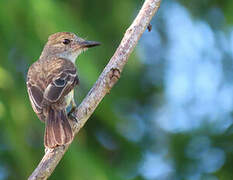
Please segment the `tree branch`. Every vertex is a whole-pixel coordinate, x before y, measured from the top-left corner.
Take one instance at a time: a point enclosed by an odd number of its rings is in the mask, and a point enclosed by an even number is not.
[[[148,26],[152,18],[157,11],[160,5],[161,0],[145,0],[145,1],[140,11],[135,19],[131,25],[127,30],[119,46],[100,76],[92,88],[82,102],[74,112],[75,117],[76,115],[77,122],[73,124],[73,130],[76,135],[84,125],[96,108],[105,95],[110,92],[111,89],[118,80],[122,71],[124,66],[128,60],[128,58],[131,53],[136,45],[142,34]],[[44,180],[48,178],[52,173],[59,162],[70,145],[65,145],[63,146],[59,146],[53,149],[47,149],[43,158],[36,169],[34,171],[29,178],[29,180]]]

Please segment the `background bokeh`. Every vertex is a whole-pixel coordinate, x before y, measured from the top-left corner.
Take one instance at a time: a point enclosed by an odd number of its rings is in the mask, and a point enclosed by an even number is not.
[[[151,22],[153,28],[151,32],[146,31],[143,35],[124,70],[121,79],[112,90],[110,94],[105,97],[85,126],[80,132],[56,169],[50,179],[83,180],[233,180],[233,174],[233,27],[233,0],[163,0],[159,11]],[[143,3],[143,0],[65,0],[0,0],[0,180],[8,179],[13,180],[26,179],[37,165],[44,153],[43,142],[44,125],[38,119],[32,109],[27,95],[25,81],[27,69],[38,58],[47,39],[50,34],[61,31],[68,31],[77,33],[81,37],[102,42],[102,46],[90,50],[80,56],[76,62],[78,69],[81,83],[76,92],[77,103],[80,103],[96,80],[117,47],[125,31],[132,21]]]

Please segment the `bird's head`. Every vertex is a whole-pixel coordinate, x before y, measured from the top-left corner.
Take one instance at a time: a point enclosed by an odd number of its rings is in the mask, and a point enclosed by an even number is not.
[[[79,54],[84,51],[91,47],[94,47],[100,45],[100,43],[98,42],[92,41],[88,41],[83,39],[79,37],[73,33],[67,32],[59,32],[49,36],[48,41],[45,46],[43,51],[42,56],[56,56],[60,58],[64,58],[73,61],[71,62],[75,62],[76,59]]]

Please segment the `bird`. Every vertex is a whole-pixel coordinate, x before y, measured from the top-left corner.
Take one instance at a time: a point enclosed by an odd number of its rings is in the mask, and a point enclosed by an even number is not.
[[[85,40],[70,32],[59,32],[49,36],[48,40],[44,47],[39,59],[32,64],[28,69],[26,85],[32,108],[40,120],[45,123],[44,144],[45,148],[54,148],[57,146],[68,144],[72,142],[74,135],[68,119],[68,107],[71,106],[73,110],[76,106],[74,99],[74,88],[79,84],[79,80],[75,63],[77,57],[83,52],[92,47],[100,45],[100,42]]]

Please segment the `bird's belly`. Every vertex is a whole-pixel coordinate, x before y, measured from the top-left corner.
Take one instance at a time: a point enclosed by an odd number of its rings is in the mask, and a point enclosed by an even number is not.
[[[70,105],[73,98],[73,96],[74,94],[73,89],[70,93],[65,96],[66,107],[68,107]]]

